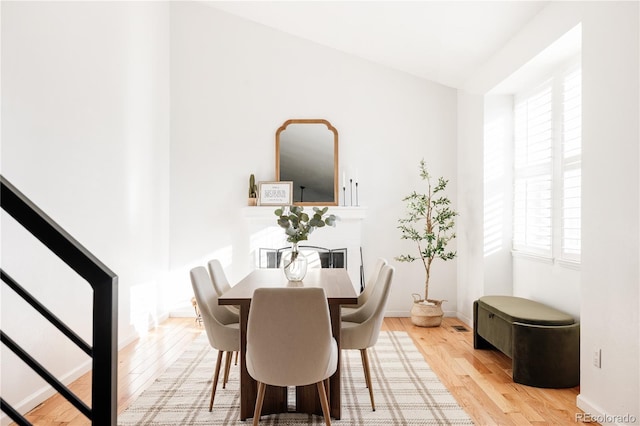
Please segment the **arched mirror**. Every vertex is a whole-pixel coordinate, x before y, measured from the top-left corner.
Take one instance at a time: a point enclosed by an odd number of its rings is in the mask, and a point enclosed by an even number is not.
[[[338,131],[325,119],[292,119],[287,121],[276,131],[276,181],[293,181],[293,204],[298,205],[338,205],[339,194],[338,187]]]

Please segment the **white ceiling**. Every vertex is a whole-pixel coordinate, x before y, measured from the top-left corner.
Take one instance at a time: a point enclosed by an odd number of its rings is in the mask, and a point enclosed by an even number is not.
[[[546,6],[550,1],[504,1],[206,1],[211,6],[302,38],[423,78],[459,89],[472,75],[481,66],[516,34],[518,30]]]

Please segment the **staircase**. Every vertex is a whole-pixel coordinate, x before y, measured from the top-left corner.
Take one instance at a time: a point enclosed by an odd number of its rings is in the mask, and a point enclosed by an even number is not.
[[[30,305],[92,359],[92,375],[91,408],[82,401],[10,337],[0,330],[0,341],[47,382],[95,425],[117,425],[117,345],[118,277],[50,218],[0,174],[0,206],[21,225],[80,276],[86,280],[93,290],[92,345],[86,342],[36,299],[6,272],[0,268],[1,281]],[[19,425],[32,425],[28,421],[0,396],[1,410]]]

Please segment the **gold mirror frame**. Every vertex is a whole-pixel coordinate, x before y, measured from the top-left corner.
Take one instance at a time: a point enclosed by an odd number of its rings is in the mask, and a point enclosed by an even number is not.
[[[276,181],[293,181],[294,192],[293,205],[321,206],[337,206],[339,199],[338,164],[338,133],[328,120],[321,119],[291,119],[284,122],[282,126],[276,130]],[[333,147],[319,147],[313,140],[320,137],[329,144],[333,133]],[[291,130],[295,127],[297,135],[295,141],[287,140],[283,134],[287,129]],[[295,164],[288,156],[288,146],[296,148]],[[308,183],[304,185],[296,185],[296,181],[304,181],[305,177],[312,180],[314,187],[308,188]],[[315,198],[313,189],[318,181],[323,195]],[[327,129],[327,135],[319,136],[318,129],[325,128],[317,125],[324,125]],[[298,167],[306,171],[302,174],[296,174],[293,170]],[[304,192],[307,188],[307,194],[311,193],[311,198],[304,199]],[[330,187],[334,188],[332,197],[327,191]],[[331,177],[334,183],[328,182]],[[331,171],[331,161],[334,165]],[[329,157],[332,152],[332,161]],[[325,161],[321,159],[326,156]]]

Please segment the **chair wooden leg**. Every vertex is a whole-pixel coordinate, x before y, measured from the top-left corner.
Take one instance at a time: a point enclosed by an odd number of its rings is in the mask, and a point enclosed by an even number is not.
[[[223,381],[223,389],[227,388],[226,387],[226,383],[228,382],[233,352],[227,351],[225,366],[225,369]]]
[[[369,383],[368,372],[367,368],[365,366],[367,362],[367,361],[365,358],[366,350],[360,350],[361,360],[363,366],[365,378],[365,384],[367,388],[369,387]]]
[[[328,400],[328,396],[324,385],[324,381],[319,381],[321,382],[317,382],[317,386],[321,404],[326,426],[331,426],[331,420]]]
[[[375,411],[375,406],[372,386],[370,369],[369,364],[367,350],[366,348],[361,350],[362,360],[363,358],[363,363],[365,378],[369,391],[372,408],[373,411]]]
[[[223,351],[218,351],[217,361],[216,364],[213,381],[212,387],[212,391],[210,401],[209,408],[209,412],[213,411],[212,410],[215,394],[217,386],[222,359],[223,353]]]
[[[330,382],[330,378],[328,378],[324,380],[325,391],[327,396],[327,400],[330,401],[331,401],[331,393]]]
[[[253,426],[258,426],[259,424],[260,417],[266,389],[266,384],[258,381],[258,389],[255,407],[253,422]]]
[[[238,363],[239,351],[236,351],[235,354],[235,365],[239,364]]]

